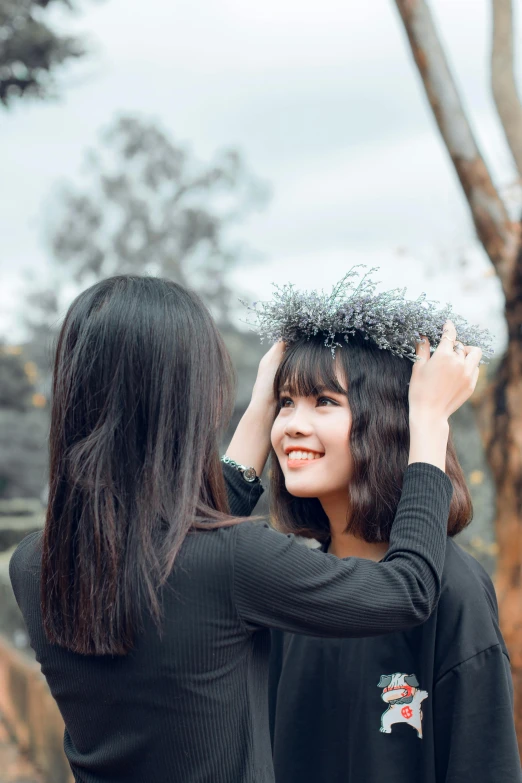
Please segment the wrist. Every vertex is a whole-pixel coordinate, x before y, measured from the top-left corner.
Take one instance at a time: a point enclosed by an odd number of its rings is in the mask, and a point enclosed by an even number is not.
[[[238,425],[229,446],[226,451],[227,456],[241,465],[254,468],[259,477],[262,473],[271,448],[270,435],[275,415],[275,406],[270,406],[266,404],[262,404],[258,401],[253,401],[247,408]]]
[[[228,465],[239,472],[247,483],[253,484],[255,483],[259,484],[260,480],[255,468],[240,464],[227,455],[221,456],[221,462]]]
[[[432,432],[441,432],[439,433],[449,432],[449,422],[447,417],[442,414],[429,411],[410,411],[409,416],[409,422],[410,430],[428,430]]]
[[[424,415],[420,416],[412,415],[410,419],[410,437],[409,464],[416,462],[423,462],[432,464],[445,471],[447,448],[449,433],[449,423],[445,417]]]

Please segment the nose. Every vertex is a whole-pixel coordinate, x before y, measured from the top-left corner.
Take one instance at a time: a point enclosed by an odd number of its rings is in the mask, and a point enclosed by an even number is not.
[[[308,416],[307,415],[304,407],[297,405],[285,422],[284,432],[288,437],[293,438],[301,436],[310,436],[313,432],[313,427]]]

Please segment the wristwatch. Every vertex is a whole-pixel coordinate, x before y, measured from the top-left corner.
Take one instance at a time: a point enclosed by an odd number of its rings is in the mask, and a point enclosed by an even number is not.
[[[242,475],[245,481],[249,483],[253,483],[259,480],[256,471],[253,467],[247,467],[240,464],[236,462],[227,456],[225,454],[221,459],[222,462],[229,465],[233,468],[237,469]]]

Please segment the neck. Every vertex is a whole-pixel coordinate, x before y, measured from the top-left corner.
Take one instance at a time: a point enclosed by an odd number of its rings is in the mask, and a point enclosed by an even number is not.
[[[340,558],[353,557],[358,557],[378,562],[383,558],[389,547],[388,542],[370,543],[346,531],[349,515],[349,499],[345,493],[341,496],[324,498],[320,499],[321,504],[329,519],[331,539],[328,552]]]

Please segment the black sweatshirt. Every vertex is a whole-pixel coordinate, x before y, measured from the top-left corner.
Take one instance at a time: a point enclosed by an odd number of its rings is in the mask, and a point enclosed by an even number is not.
[[[39,596],[40,584],[41,534],[29,535],[16,550],[9,566],[13,588],[27,625],[31,644],[66,723],[64,748],[78,783],[273,783],[267,692],[270,628],[332,637],[376,635],[415,625],[426,620],[438,601],[445,549],[445,531],[453,486],[445,474],[435,467],[420,463],[408,467],[386,561],[379,564],[357,559],[343,561],[329,555],[318,556],[291,537],[273,531],[266,523],[244,522],[220,529],[191,533],[185,541],[163,595],[164,631],[161,641],[150,619],[131,653],[123,657],[77,655],[47,642],[42,625]],[[252,509],[262,490],[246,483],[236,470],[225,469],[232,512],[243,516]]]
[[[448,539],[440,602],[429,620],[421,626],[377,638],[327,640],[274,632],[270,670],[270,697],[271,727],[274,739],[274,764],[277,783],[468,783],[520,783],[522,777],[513,717],[513,692],[508,654],[499,629],[496,596],[490,579],[480,565],[453,541]]]

